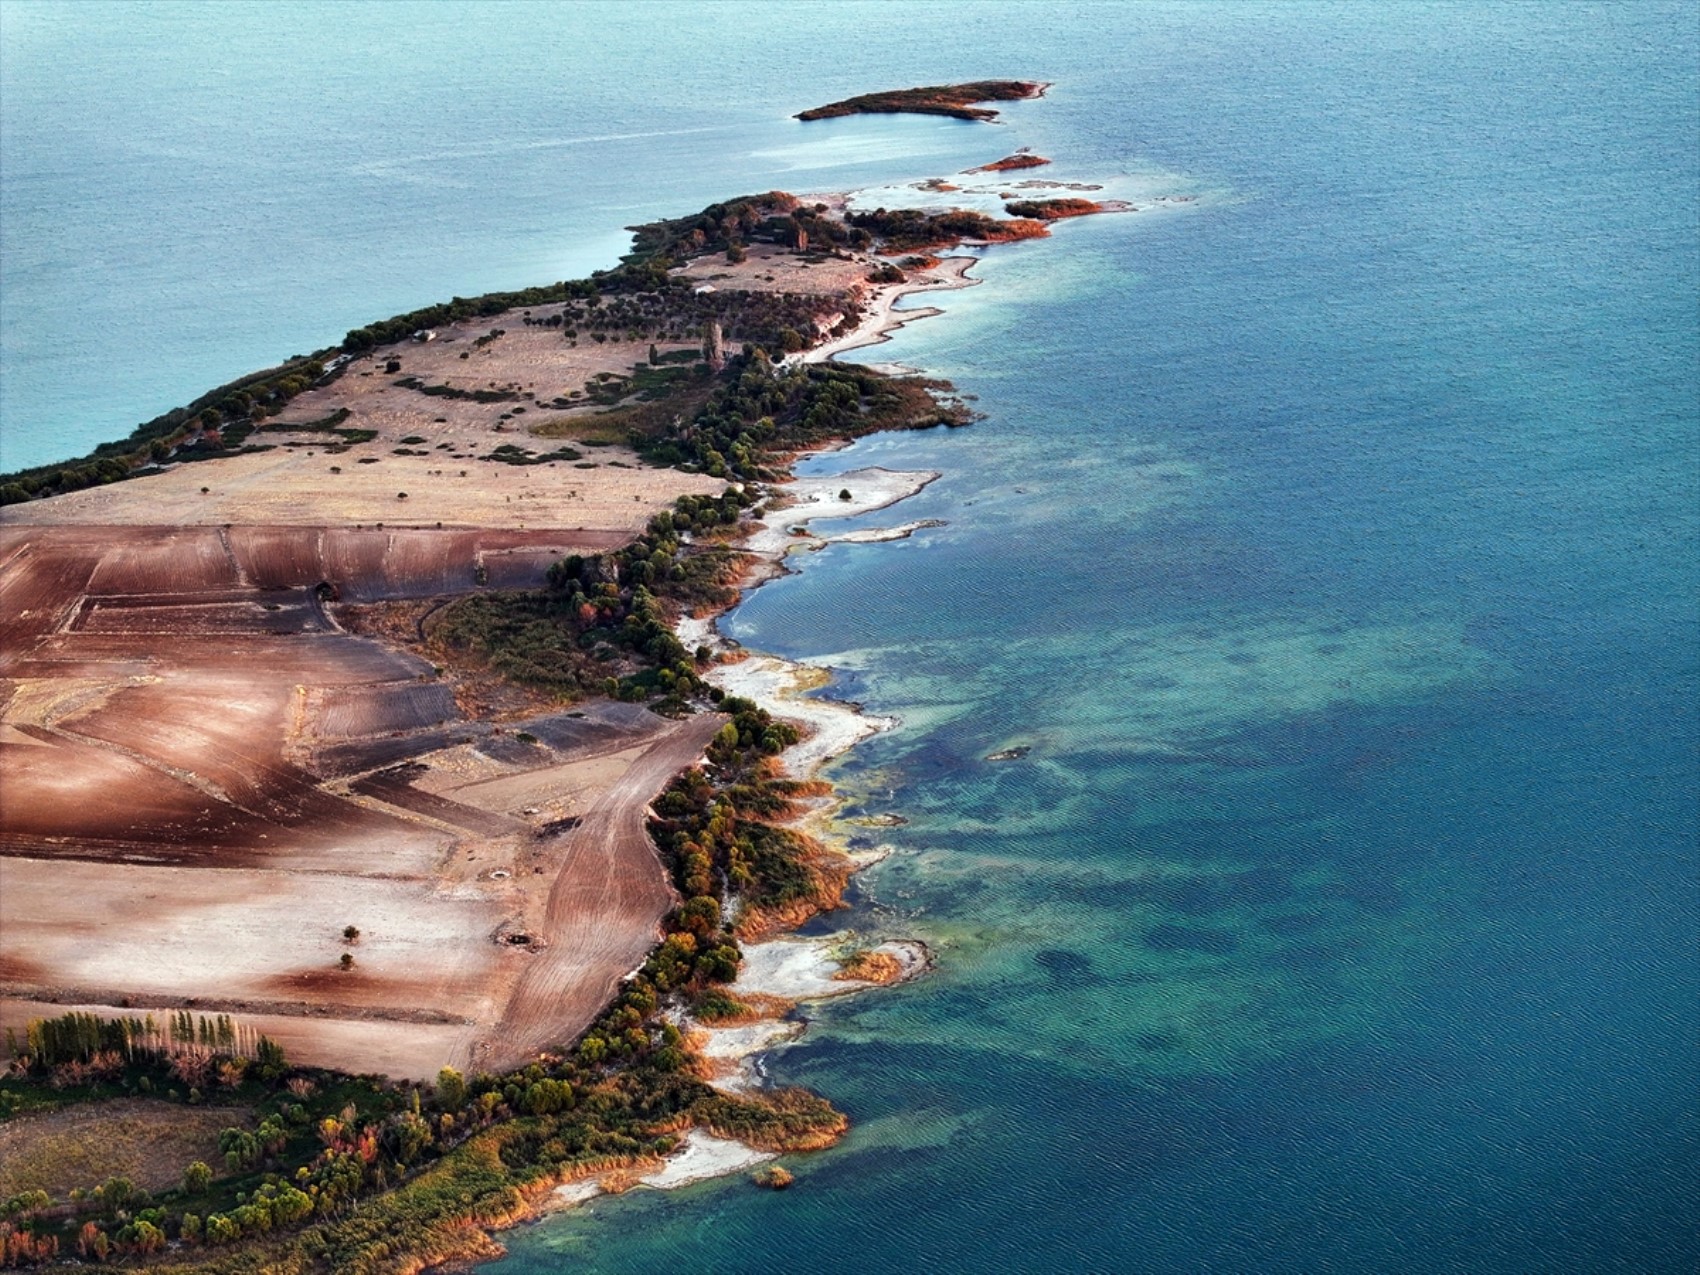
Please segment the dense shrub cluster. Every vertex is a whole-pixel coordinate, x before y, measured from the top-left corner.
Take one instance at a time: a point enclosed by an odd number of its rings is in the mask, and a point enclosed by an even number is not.
[[[811,292],[789,292],[727,288],[698,293],[686,279],[668,276],[657,285],[627,292],[611,292],[565,308],[541,322],[546,326],[561,326],[567,340],[697,341],[708,322],[719,322],[726,339],[778,349],[785,331],[814,334],[831,318],[833,325],[855,321],[859,311],[849,297]]]
[[[890,210],[879,208],[872,211],[852,211],[847,216],[850,226],[868,231],[880,241],[882,249],[893,252],[906,251],[952,243],[965,239],[999,242],[1039,237],[1047,233],[1042,223],[1028,219],[1001,220],[970,210],[933,211],[909,208]]]
[[[557,461],[573,462],[582,459],[583,453],[570,447],[561,447],[549,452],[537,453],[514,444],[501,444],[482,459],[517,466],[531,466]]]
[[[467,390],[443,384],[430,385],[415,377],[409,376],[398,379],[395,384],[403,388],[411,389],[428,396],[487,403],[518,401],[524,396],[519,391],[480,388]]]
[[[546,589],[476,595],[455,601],[440,614],[431,632],[433,641],[475,654],[502,676],[570,699],[597,693],[632,701],[654,701],[658,711],[674,714],[686,711],[688,699],[706,692],[698,676],[696,653],[685,651],[670,623],[679,612],[731,602],[743,557],[715,540],[734,525],[753,498],[742,489],[730,488],[719,497],[686,497],[652,520],[643,537],[619,551],[588,557],[573,555],[551,566]]]
[[[775,720],[748,701],[728,697],[719,707],[732,715],[708,749],[708,765],[679,775],[655,803],[652,835],[683,897],[700,900],[727,888],[736,896],[738,918],[759,929],[761,917],[797,909],[815,911],[834,906],[844,881],[841,865],[810,839],[780,823],[796,813],[796,799],[815,791],[814,785],[781,778],[772,759],[798,738],[794,727]]]
[[[1005,204],[1005,211],[1013,217],[1050,221],[1064,218],[1094,214],[1103,211],[1103,206],[1091,200],[1076,198],[1058,198],[1060,199],[1011,201]]]
[[[727,379],[691,421],[654,437],[635,437],[634,444],[653,463],[692,466],[712,475],[741,480],[773,479],[785,456],[835,438],[854,437],[883,430],[966,424],[972,415],[958,404],[940,401],[933,392],[947,388],[942,382],[892,378],[859,366],[822,363],[777,368],[758,349],[731,364]]]
[[[660,261],[676,266],[701,255],[724,252],[730,245],[761,237],[776,239],[779,220],[799,208],[799,200],[786,192],[772,191],[762,194],[743,196],[712,204],[696,215],[644,224],[634,228],[633,250],[623,259],[623,266],[649,268]]]

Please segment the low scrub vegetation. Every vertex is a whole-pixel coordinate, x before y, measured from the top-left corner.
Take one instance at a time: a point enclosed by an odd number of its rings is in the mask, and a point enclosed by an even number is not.
[[[528,466],[557,461],[576,461],[582,459],[583,453],[567,446],[543,453],[537,453],[514,444],[501,444],[482,459],[511,465]]]
[[[1076,198],[1061,198],[1040,201],[1022,200],[1006,202],[1005,209],[1012,217],[1050,221],[1102,212],[1103,206],[1091,200]]]
[[[687,711],[691,698],[714,694],[700,681],[698,653],[687,651],[673,632],[672,621],[680,614],[731,602],[746,558],[720,541],[753,498],[736,487],[719,497],[685,497],[652,521],[643,536],[622,550],[590,557],[572,555],[551,567],[545,589],[475,595],[455,601],[440,613],[429,632],[432,642],[450,651],[470,654],[505,678],[550,692],[567,701],[593,694],[654,705],[657,711],[673,715]]]

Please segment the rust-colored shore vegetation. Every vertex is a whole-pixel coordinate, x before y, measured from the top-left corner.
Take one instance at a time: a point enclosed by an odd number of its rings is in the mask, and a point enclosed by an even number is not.
[[[1023,170],[1050,164],[1052,160],[1027,152],[1018,152],[1011,155],[984,165],[965,170],[969,173],[990,173]]]
[[[844,980],[867,982],[884,986],[901,981],[907,975],[903,964],[893,954],[875,949],[867,949],[852,953],[843,963],[841,969],[834,977]]]

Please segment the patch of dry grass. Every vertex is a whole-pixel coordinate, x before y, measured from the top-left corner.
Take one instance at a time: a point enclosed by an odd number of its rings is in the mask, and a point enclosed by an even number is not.
[[[0,1125],[0,1199],[27,1190],[42,1190],[62,1201],[73,1187],[91,1188],[114,1176],[123,1176],[153,1192],[176,1185],[188,1165],[198,1159],[220,1171],[223,1163],[218,1150],[218,1133],[227,1127],[251,1125],[250,1113],[240,1108],[194,1108],[143,1099],[124,1099],[20,1116]]]
[[[663,397],[648,401],[635,401],[600,411],[566,414],[549,418],[530,428],[530,433],[536,437],[572,440],[591,445],[628,445],[634,433],[647,437],[658,436],[676,423],[690,420],[704,406],[715,387],[715,382],[704,379],[685,382]]]
[[[623,446],[628,442],[629,430],[622,427],[618,419],[609,420],[610,416],[619,417],[619,412],[553,416],[541,421],[527,431],[535,437],[554,439],[567,439],[593,446]]]

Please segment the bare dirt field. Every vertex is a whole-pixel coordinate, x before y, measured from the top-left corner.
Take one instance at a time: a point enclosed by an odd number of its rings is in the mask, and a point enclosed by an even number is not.
[[[236,1014],[307,1062],[424,1078],[444,1064],[501,1066],[576,1033],[601,1009],[618,978],[643,958],[673,897],[643,827],[647,801],[702,750],[719,719],[672,723],[629,705],[601,705],[543,715],[511,729],[462,716],[451,684],[414,653],[345,631],[327,594],[364,599],[428,597],[472,590],[498,559],[505,578],[532,585],[555,557],[623,544],[623,532],[10,525],[0,532],[0,1022],[9,1027],[80,1004],[113,1012],[184,1007]],[[460,800],[454,790],[471,780],[486,786],[484,799]]]
[[[713,255],[695,259],[678,272],[704,286],[727,285],[750,291],[836,294],[856,298],[870,290],[866,276],[881,262],[867,253],[813,260],[786,247],[758,243],[747,245],[748,261],[735,265]]]
[[[589,1021],[612,996],[619,977],[640,965],[652,946],[654,921],[672,905],[673,891],[654,855],[646,824],[647,804],[677,773],[698,760],[726,719],[706,714],[677,724],[668,737],[645,751],[590,803],[578,824],[564,837],[564,867],[555,874],[540,921],[552,942],[526,966],[504,1012],[498,1033],[499,1047],[519,1056],[545,1048],[555,1038],[553,1022],[565,1011],[575,1021]],[[646,874],[631,867],[647,858],[652,869]],[[609,923],[623,917],[625,925]]]
[[[632,453],[614,447],[586,453],[585,461],[514,465],[488,461],[390,455],[390,448],[374,441],[328,456],[322,448],[285,449],[235,456],[213,463],[180,466],[113,486],[93,488],[5,509],[3,522],[203,526],[344,525],[386,529],[476,527],[620,531],[633,535],[680,494],[717,493],[724,485],[707,477],[641,467]],[[522,436],[519,441],[543,452],[556,445]]]
[[[615,331],[578,334],[558,304],[450,325],[346,361],[246,437],[255,450],[0,510],[0,1026],[83,1007],[109,1013],[185,1007],[233,1014],[307,1063],[425,1078],[445,1064],[497,1069],[578,1034],[651,947],[673,896],[644,827],[648,802],[707,746],[719,717],[667,721],[633,705],[589,703],[569,709],[470,672],[444,674],[415,641],[438,600],[483,589],[536,586],[554,560],[623,546],[678,495],[719,493],[719,479],[643,467],[605,411],[676,381],[691,341],[636,342]],[[705,259],[687,272],[700,286],[821,294],[866,303],[871,262],[754,245],[741,267]]]
[[[600,375],[627,376],[650,355],[650,343],[620,340],[568,342],[559,327],[525,326],[524,318],[544,319],[562,309],[557,305],[439,328],[430,342],[402,342],[353,359],[332,382],[299,395],[246,440],[269,450],[174,467],[126,482],[5,508],[2,523],[268,527],[472,528],[596,530],[632,534],[682,494],[717,493],[724,484],[703,476],[645,467],[624,445],[578,446],[576,457],[517,464],[490,458],[506,445],[534,459],[559,450],[561,442],[531,437],[531,427],[570,415],[581,416],[594,434],[595,409],[584,406],[586,389]],[[500,395],[493,401],[429,394],[399,383],[406,380],[463,394]],[[371,440],[351,443],[322,425],[335,416],[341,429],[376,432]],[[657,353],[696,348],[694,343],[662,342]],[[479,347],[475,341],[499,327],[504,335]]]

